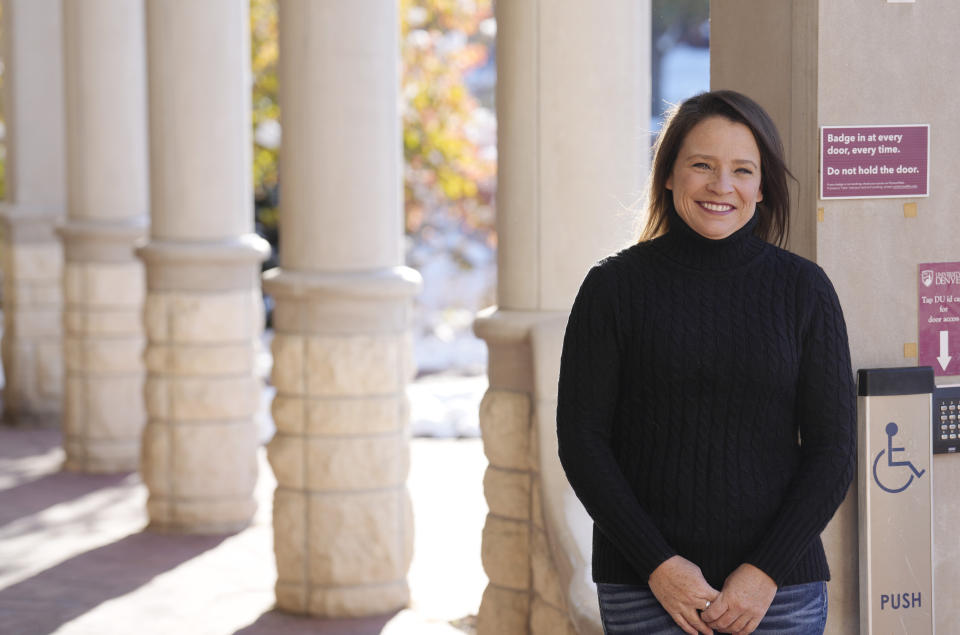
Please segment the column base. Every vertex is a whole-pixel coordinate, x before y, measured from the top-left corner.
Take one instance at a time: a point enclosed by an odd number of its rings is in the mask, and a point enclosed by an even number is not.
[[[66,262],[64,268],[64,384],[63,443],[66,454],[65,470],[94,473],[125,472],[138,469],[141,433],[146,420],[143,398],[143,351],[145,343],[143,331],[144,275],[142,264],[134,258],[133,247],[146,234],[147,218],[135,217],[126,220],[107,222],[71,219],[57,230],[62,239]]]
[[[4,333],[1,347],[5,379],[3,390],[4,421],[23,426],[59,427],[63,393],[62,296],[63,252],[54,232],[54,227],[61,217],[56,214],[9,205],[0,205],[0,223],[3,229],[3,267]]]
[[[141,474],[150,494],[147,505],[152,530],[175,533],[210,534],[234,533],[249,525],[256,509],[253,493],[257,478],[258,431],[255,418],[263,385],[255,370],[255,359],[263,324],[263,307],[258,278],[260,263],[270,247],[256,236],[250,235],[215,243],[185,243],[155,241],[136,251],[146,263],[148,288],[144,316],[147,345],[144,355],[147,372],[144,393],[148,422],[143,432]]]
[[[409,465],[405,387],[413,372],[412,345],[409,337],[410,299],[419,287],[419,275],[411,270],[401,267],[358,274],[324,274],[273,270],[264,275],[264,286],[275,298],[272,380],[278,391],[272,409],[277,431],[267,450],[278,484],[274,500],[274,533],[278,575],[276,604],[280,610],[326,617],[357,617],[383,614],[405,607],[410,597],[405,577],[412,558],[413,526],[412,509],[405,483]]]
[[[103,474],[135,472],[139,466],[140,443],[139,434],[135,440],[124,442],[108,442],[99,443],[81,440],[71,442],[68,438],[64,438],[64,448],[67,455],[62,468],[71,472],[95,474]]]
[[[151,495],[146,503],[149,517],[148,529],[160,533],[175,533],[205,535],[234,534],[250,526],[258,505],[252,498],[238,497],[234,498],[212,497],[204,499],[178,500],[157,497]]]
[[[484,569],[490,581],[484,593],[478,617],[478,635],[490,635],[503,632],[523,632],[535,635],[574,634],[565,594],[573,590],[569,572],[556,565],[544,521],[544,483],[541,460],[541,428],[548,425],[555,437],[556,369],[560,346],[553,336],[559,327],[561,336],[567,313],[557,312],[503,311],[492,308],[480,314],[473,325],[476,334],[487,342],[489,353],[489,388],[480,406],[480,422],[485,454],[490,462],[484,481],[484,491],[490,510],[483,533],[482,550]]]
[[[531,602],[531,594],[527,591],[520,591],[504,588],[489,584],[484,591],[477,617],[477,635],[496,635],[529,633],[529,621]]]
[[[244,519],[231,522],[207,522],[192,524],[168,523],[151,520],[145,528],[146,531],[162,534],[207,535],[234,535],[244,530],[250,526],[252,516],[256,509],[254,505]]]
[[[5,408],[2,417],[2,423],[12,427],[36,428],[59,429],[61,426],[61,420],[62,416],[60,412],[51,412],[47,413],[37,412],[19,413],[10,411]]]
[[[405,581],[384,584],[335,587],[330,588],[310,587],[298,583],[277,582],[275,589],[278,609],[290,613],[329,618],[356,618],[393,613],[409,605],[409,587]]]

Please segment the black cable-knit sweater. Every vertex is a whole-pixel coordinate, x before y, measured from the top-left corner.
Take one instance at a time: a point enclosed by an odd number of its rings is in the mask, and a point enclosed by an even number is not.
[[[732,571],[746,561],[766,572],[779,586],[830,579],[819,535],[847,493],[855,467],[855,395],[845,324],[835,291],[820,266],[755,237],[756,217],[728,238],[713,241],[695,233],[673,212],[668,234],[633,246],[601,261],[587,274],[571,310],[563,345],[557,414],[559,454],[570,483],[594,521],[592,578],[599,582],[645,584],[653,569],[677,553],[700,567],[708,583],[719,589]]]

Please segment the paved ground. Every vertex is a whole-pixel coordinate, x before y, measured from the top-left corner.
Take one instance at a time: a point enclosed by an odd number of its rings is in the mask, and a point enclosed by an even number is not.
[[[480,564],[481,530],[486,509],[482,493],[482,477],[486,462],[479,439],[446,440],[414,439],[410,483],[416,519],[416,550],[409,577],[412,596],[411,607],[392,616],[359,620],[318,620],[286,615],[272,610],[275,573],[272,551],[271,500],[275,480],[263,455],[257,493],[260,506],[254,523],[240,534],[211,537],[165,535],[144,531],[146,492],[137,475],[89,476],[59,471],[63,456],[57,430],[11,428],[0,424],[0,634],[27,635],[46,633],[105,635],[215,634],[444,635],[469,634],[486,580]]]

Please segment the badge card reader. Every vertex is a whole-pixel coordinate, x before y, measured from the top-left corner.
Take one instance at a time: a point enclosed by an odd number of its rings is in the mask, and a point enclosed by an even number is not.
[[[960,447],[960,385],[936,387],[933,392],[932,409],[932,449],[934,454],[943,453],[956,453]]]

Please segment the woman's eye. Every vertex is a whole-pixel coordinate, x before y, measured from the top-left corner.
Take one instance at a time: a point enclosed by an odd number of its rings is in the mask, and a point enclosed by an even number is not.
[[[710,169],[709,165],[703,162],[698,162],[694,164],[693,163],[693,167],[700,169]]]
[[[752,169],[746,168],[738,168],[736,173],[740,173],[746,175],[752,175],[753,173]]]

